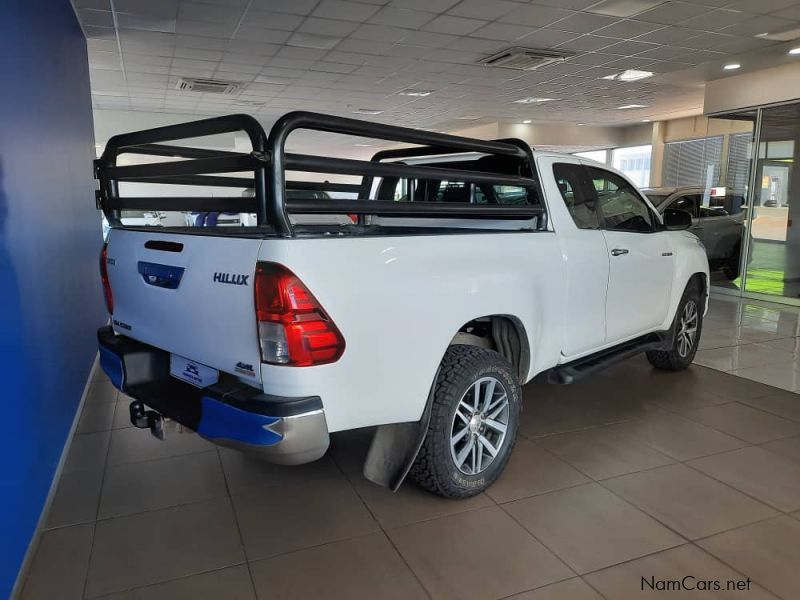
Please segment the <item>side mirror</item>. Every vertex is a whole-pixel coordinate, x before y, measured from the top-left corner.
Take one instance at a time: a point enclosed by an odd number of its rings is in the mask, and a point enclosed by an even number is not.
[[[692,217],[690,213],[683,210],[671,208],[667,208],[664,212],[663,217],[663,221],[667,230],[684,230],[690,228],[692,224]]]

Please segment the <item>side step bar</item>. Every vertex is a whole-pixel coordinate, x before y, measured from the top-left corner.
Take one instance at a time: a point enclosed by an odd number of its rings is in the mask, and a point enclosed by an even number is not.
[[[562,385],[571,384],[593,373],[604,369],[638,354],[652,350],[664,350],[672,347],[673,331],[668,331],[652,333],[623,343],[618,345],[555,367],[549,370],[547,379],[549,383]]]

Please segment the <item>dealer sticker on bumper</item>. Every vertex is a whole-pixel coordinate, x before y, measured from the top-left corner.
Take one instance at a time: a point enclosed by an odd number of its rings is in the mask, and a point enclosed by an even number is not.
[[[170,373],[172,376],[187,382],[197,387],[202,388],[215,384],[218,380],[219,374],[218,370],[196,362],[178,355],[172,354],[171,358]]]

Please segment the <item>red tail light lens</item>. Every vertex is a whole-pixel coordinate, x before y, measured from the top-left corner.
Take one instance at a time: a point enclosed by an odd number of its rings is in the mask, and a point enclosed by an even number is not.
[[[106,306],[109,314],[113,314],[114,304],[112,291],[108,277],[107,266],[107,243],[105,243],[100,254],[100,272]]]
[[[255,302],[262,359],[265,363],[298,366],[311,366],[334,362],[340,358],[345,348],[345,342],[339,330],[313,295],[297,276],[285,267],[275,263],[261,262],[256,266],[255,287]]]

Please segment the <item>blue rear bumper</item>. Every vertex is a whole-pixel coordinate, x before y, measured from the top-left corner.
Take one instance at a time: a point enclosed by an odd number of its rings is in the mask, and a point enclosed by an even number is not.
[[[222,373],[217,384],[200,390],[169,375],[169,353],[113,332],[109,326],[98,331],[101,368],[118,389],[163,416],[178,422],[217,444],[236,448],[280,464],[299,464],[320,458],[328,448],[329,438],[320,397],[290,398],[267,395],[229,375]],[[134,426],[147,426],[133,419]]]

